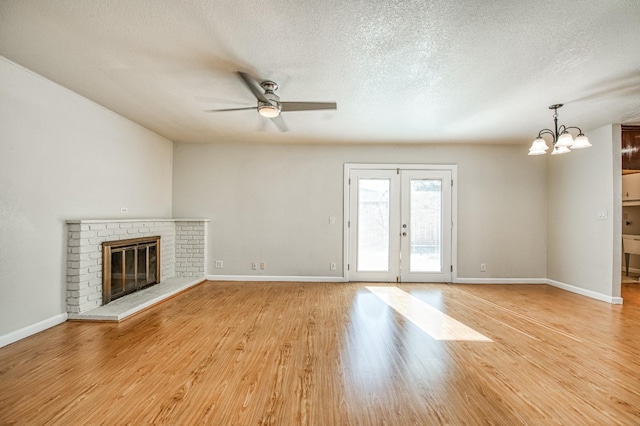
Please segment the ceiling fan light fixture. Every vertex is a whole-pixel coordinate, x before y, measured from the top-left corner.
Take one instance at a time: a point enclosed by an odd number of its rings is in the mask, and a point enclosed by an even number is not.
[[[281,114],[280,108],[275,105],[266,104],[262,105],[258,105],[258,113],[262,116],[268,118],[274,118]]]

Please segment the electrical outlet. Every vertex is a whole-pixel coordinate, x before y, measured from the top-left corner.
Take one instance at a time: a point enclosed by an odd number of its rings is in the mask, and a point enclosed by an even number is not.
[[[223,261],[221,260],[216,260],[215,263],[215,269],[222,269],[223,267]]]
[[[260,268],[261,270],[265,270],[266,268],[266,262],[261,262],[260,264]]]
[[[335,271],[337,267],[336,263],[335,262],[331,262],[330,265],[330,269],[331,271]]]
[[[329,216],[329,224],[334,225],[336,223],[336,219],[335,216]]]
[[[480,266],[480,271],[482,272],[486,272],[486,264],[482,263]]]
[[[257,262],[252,262],[251,265],[251,269],[253,270],[257,270]]]
[[[126,207],[121,207],[120,212],[124,214],[128,213],[128,208]]]

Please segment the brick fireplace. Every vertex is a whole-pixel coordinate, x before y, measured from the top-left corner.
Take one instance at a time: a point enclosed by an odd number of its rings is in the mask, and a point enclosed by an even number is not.
[[[133,219],[129,220],[67,220],[68,231],[67,250],[67,312],[71,314],[80,314],[102,305],[103,296],[102,287],[102,269],[103,243],[156,236],[160,236],[160,282],[177,277],[204,277],[206,270],[206,241],[208,220],[196,219]]]
[[[158,261],[160,252],[160,236],[147,237],[122,240],[106,241],[102,243],[102,297],[103,304],[107,304],[111,301],[156,284],[160,283],[160,262]]]

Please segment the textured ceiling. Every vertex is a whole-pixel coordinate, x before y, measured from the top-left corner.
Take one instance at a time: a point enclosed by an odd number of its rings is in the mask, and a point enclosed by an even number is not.
[[[267,2],[240,0],[0,0],[0,54],[174,141],[191,142],[245,141],[258,142],[457,142],[528,143],[541,128],[553,126],[550,103],[566,103],[559,112],[561,123],[592,129],[611,123],[640,123],[640,0],[529,1],[497,0],[416,0],[412,1],[274,0]],[[253,111],[205,113],[205,109],[255,106],[255,99],[234,73],[239,70],[278,82],[281,101],[337,101],[338,111],[290,112],[282,114],[291,131],[281,134],[275,125]]]

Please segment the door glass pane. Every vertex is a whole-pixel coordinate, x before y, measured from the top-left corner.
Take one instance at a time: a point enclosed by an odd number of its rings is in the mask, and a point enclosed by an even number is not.
[[[359,179],[358,196],[358,223],[357,262],[357,271],[389,271],[389,201],[390,179]]]
[[[441,217],[442,197],[442,181],[429,179],[412,179],[410,187],[410,272],[441,272],[441,237],[442,221]]]

